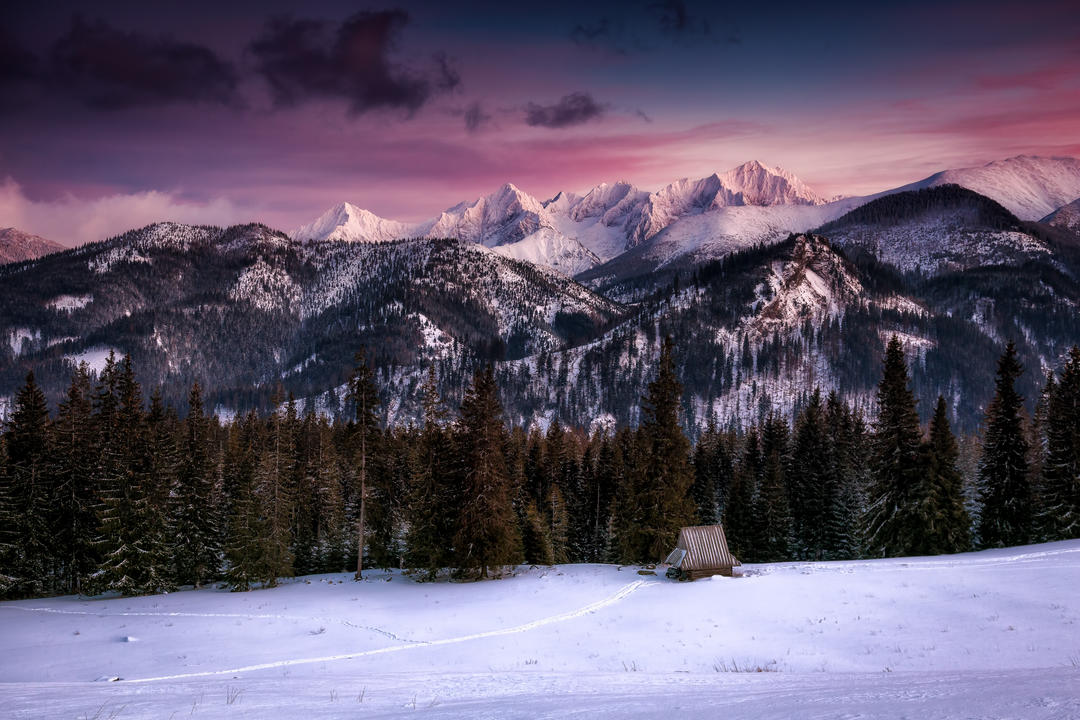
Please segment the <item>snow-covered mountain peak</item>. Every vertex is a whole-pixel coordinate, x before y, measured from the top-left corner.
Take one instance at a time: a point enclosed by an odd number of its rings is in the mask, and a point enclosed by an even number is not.
[[[570,217],[578,223],[593,217],[600,217],[603,224],[610,226],[625,216],[633,204],[643,201],[647,195],[628,182],[621,181],[613,183],[602,183],[594,187],[577,202],[570,212]]]
[[[501,214],[508,215],[523,211],[525,212],[542,213],[544,209],[543,205],[538,199],[523,191],[512,183],[507,182],[493,193],[482,198],[477,202],[491,209],[494,214]]]
[[[384,242],[413,234],[411,225],[382,218],[369,211],[347,202],[342,202],[327,211],[314,221],[293,231],[290,235],[297,241],[308,241],[336,240],[350,242]]]
[[[495,191],[472,202],[459,204],[445,211],[425,226],[421,234],[430,237],[453,237],[479,243],[489,247],[516,242],[543,227],[552,227],[548,214],[540,201],[510,183],[506,183]]]
[[[570,211],[573,206],[580,201],[580,197],[574,193],[560,192],[553,197],[547,200],[542,203],[543,207],[550,213],[564,214]]]
[[[751,160],[723,174],[720,178],[725,186],[743,196],[740,204],[753,205],[816,205],[823,204],[828,201],[819,195],[793,174],[781,168],[766,165],[756,160]]]

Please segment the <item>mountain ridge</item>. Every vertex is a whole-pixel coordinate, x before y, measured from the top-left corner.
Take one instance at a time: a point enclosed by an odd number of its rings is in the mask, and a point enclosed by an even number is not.
[[[825,198],[787,170],[752,160],[729,170],[700,178],[682,178],[654,191],[645,191],[626,181],[603,182],[580,194],[561,192],[543,202],[509,182],[477,200],[462,202],[421,223],[404,223],[385,219],[344,202],[292,234],[297,238],[379,242],[407,237],[456,237],[494,247],[506,246],[505,253],[573,275],[588,274],[617,259],[623,267],[633,257],[643,264],[634,272],[645,272],[685,258],[689,262],[701,262],[758,242],[774,242],[790,233],[805,232],[836,219],[859,206],[888,195],[955,183],[995,200],[1023,220],[1037,220],[1080,196],[1080,159],[1054,157],[1016,156],[973,167],[945,170],[912,183],[865,196]]]
[[[14,227],[0,228],[0,265],[36,259],[41,256],[66,250],[65,246],[37,235],[25,232]]]

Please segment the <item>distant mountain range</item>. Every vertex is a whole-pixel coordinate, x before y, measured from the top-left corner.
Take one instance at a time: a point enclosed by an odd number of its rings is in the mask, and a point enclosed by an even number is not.
[[[12,227],[0,228],[0,264],[20,262],[33,259],[54,252],[63,251],[65,247],[57,243],[39,236],[27,233]]]
[[[864,197],[824,198],[787,170],[752,161],[723,173],[696,180],[682,179],[650,193],[623,182],[600,184],[580,196],[562,192],[544,203],[509,183],[490,195],[456,205],[426,222],[410,224],[384,219],[348,203],[338,205],[313,222],[291,233],[296,240],[342,240],[352,242],[377,242],[415,237],[453,237],[485,245],[504,255],[548,266],[571,275],[589,271],[591,277],[627,274],[627,260],[633,258],[631,273],[672,263],[693,263],[718,258],[738,247],[777,240],[791,232],[805,232],[836,219],[851,210],[884,195],[950,184],[960,185],[996,201],[1023,220],[1037,220],[1080,196],[1080,161],[1073,158],[1047,158],[1020,156],[979,167],[947,170],[912,184]]]
[[[838,392],[865,411],[872,412],[883,344],[892,333],[902,338],[912,361],[913,387],[925,412],[939,393],[949,398],[959,428],[976,428],[991,390],[995,361],[1006,339],[1016,340],[1027,370],[1019,388],[1031,403],[1047,369],[1080,337],[1080,162],[1070,159],[1019,157],[972,169],[945,171],[907,187],[860,198],[825,199],[787,172],[755,163],[647,193],[625,183],[603,184],[580,196],[562,193],[542,203],[509,183],[491,195],[455,206],[422,224],[397,223],[344,203],[289,235],[258,224],[221,228],[159,223],[92,244],[0,267],[0,409],[32,368],[55,402],[78,361],[99,369],[109,351],[131,354],[144,383],[164,386],[167,398],[181,408],[190,382],[208,383],[211,403],[222,415],[268,406],[280,385],[310,409],[349,415],[344,386],[356,349],[366,345],[378,368],[388,422],[409,422],[419,415],[418,387],[433,365],[447,403],[454,407],[475,368],[494,362],[508,416],[516,423],[544,426],[554,418],[588,427],[637,422],[639,397],[653,374],[659,343],[668,334],[676,341],[685,396],[684,424],[694,432],[710,420],[740,426],[773,411],[790,415],[815,386]]]

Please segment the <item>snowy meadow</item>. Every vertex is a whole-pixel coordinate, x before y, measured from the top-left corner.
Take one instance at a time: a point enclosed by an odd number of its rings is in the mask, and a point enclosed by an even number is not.
[[[238,594],[215,588],[132,598],[87,599],[74,596],[0,603],[0,703],[11,718],[75,718],[510,717],[903,717],[1080,718],[1080,540],[959,555],[870,561],[746,565],[742,576],[677,583],[630,566],[580,565],[518,568],[512,577],[482,582],[417,582],[401,573],[369,572],[360,584],[346,574],[298,577],[277,588]]]

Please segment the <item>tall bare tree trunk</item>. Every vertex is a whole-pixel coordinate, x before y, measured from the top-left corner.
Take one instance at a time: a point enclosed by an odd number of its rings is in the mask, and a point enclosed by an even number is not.
[[[363,559],[365,528],[366,493],[366,429],[361,427],[360,485],[361,483],[360,496],[360,511],[357,529],[358,533],[357,568],[355,579],[358,580],[362,579]]]

